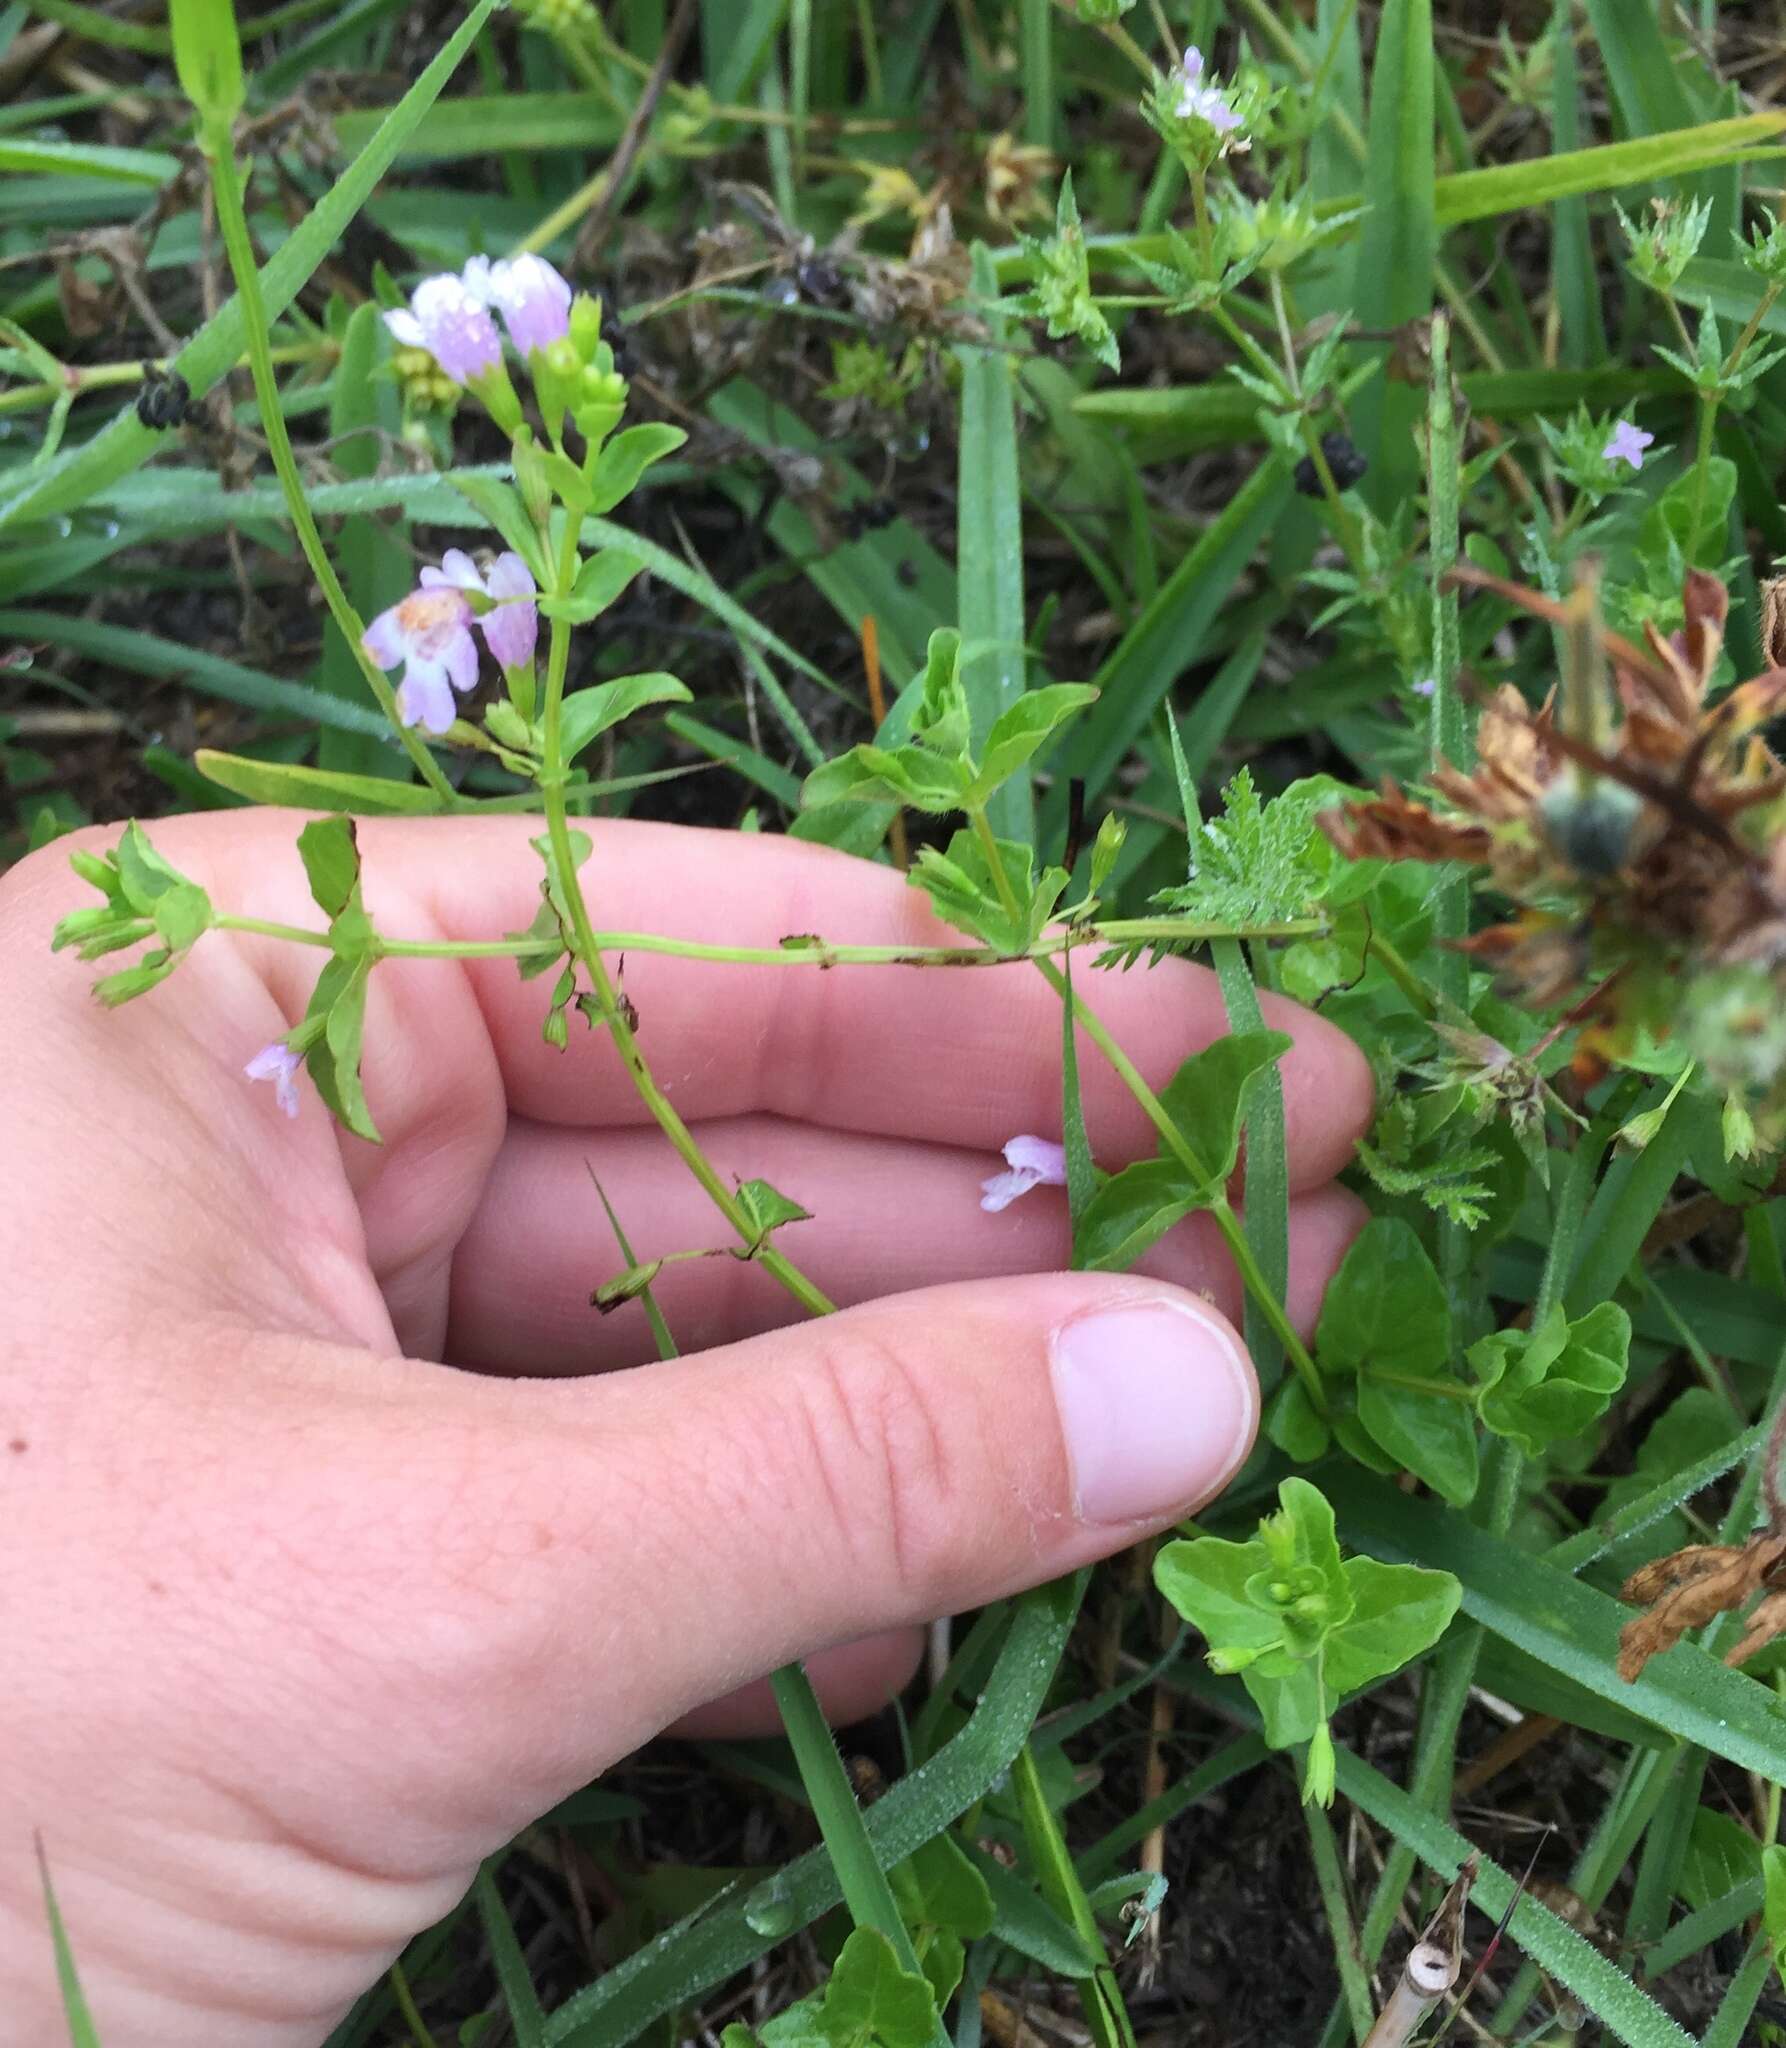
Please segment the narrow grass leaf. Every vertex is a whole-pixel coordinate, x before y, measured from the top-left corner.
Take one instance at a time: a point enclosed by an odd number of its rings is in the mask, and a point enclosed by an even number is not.
[[[1786,1711],[1766,1687],[1687,1642],[1652,1660],[1634,1682],[1621,1679],[1616,1668],[1620,1629],[1634,1610],[1433,1503],[1401,1495],[1383,1480],[1361,1471],[1323,1468],[1322,1479],[1348,1541],[1375,1556],[1454,1572],[1463,1585],[1463,1610],[1493,1632],[1610,1703],[1773,1781],[1786,1776]]]
[[[68,2025],[71,2048],[102,2048],[80,1981],[75,1958],[59,1908],[43,1843],[40,1837],[35,1844],[45,1909],[49,1924],[60,1993]]]
[[[514,2033],[515,2048],[545,2048],[545,2018],[521,1948],[492,1872],[499,1858],[481,1865],[475,1883],[476,1898],[492,1961]]]
[[[405,135],[437,97],[495,8],[496,0],[477,0],[376,135],[271,258],[260,278],[269,319],[277,319],[332,250],[391,164]],[[8,500],[0,500],[0,529],[28,518],[45,518],[79,505],[133,469],[162,445],[162,438],[126,407],[91,441],[66,456]],[[173,364],[197,397],[209,390],[241,357],[246,333],[240,301],[234,296],[177,354]]]
[[[988,250],[976,243],[973,255],[973,285],[989,330],[986,346],[962,346],[957,352],[962,374],[957,506],[958,623],[965,642],[988,642],[987,649],[961,665],[976,753],[995,721],[1025,690],[1023,529],[1012,356],[1005,344],[1005,323],[997,308],[998,285]],[[1027,772],[1009,778],[986,806],[994,830],[1000,837],[1032,845],[1034,825],[1031,779]]]
[[[1018,1754],[1047,1693],[1078,1608],[1079,1583],[1062,1581],[1014,1601],[1011,1630],[966,1726],[927,1763],[897,1783],[867,1811],[865,1823],[882,1869],[904,1860],[982,1797]],[[785,1928],[763,1934],[748,1924],[743,1899],[729,1898],[689,1917],[572,1997],[547,2019],[547,2048],[622,2048],[658,2017],[746,1967],[786,1933],[803,1927],[839,1901],[841,1887],[822,1847],[786,1866],[777,1885]]]

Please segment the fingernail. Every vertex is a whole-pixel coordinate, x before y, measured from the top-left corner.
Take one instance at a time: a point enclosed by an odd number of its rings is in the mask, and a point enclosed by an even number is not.
[[[1218,1490],[1244,1461],[1254,1432],[1259,1397],[1250,1362],[1225,1325],[1192,1303],[1154,1299],[1081,1315],[1055,1333],[1053,1375],[1058,1410],[1072,1465],[1077,1514],[1088,1523],[1156,1519],[1183,1511]]]

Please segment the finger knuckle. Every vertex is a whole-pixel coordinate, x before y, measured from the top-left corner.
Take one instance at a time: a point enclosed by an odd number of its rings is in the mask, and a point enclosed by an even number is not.
[[[839,1332],[825,1344],[804,1396],[814,1478],[825,1499],[838,1539],[857,1568],[878,1573],[903,1608],[920,1613],[947,1579],[959,1484],[958,1468],[927,1377],[895,1343],[874,1332]]]

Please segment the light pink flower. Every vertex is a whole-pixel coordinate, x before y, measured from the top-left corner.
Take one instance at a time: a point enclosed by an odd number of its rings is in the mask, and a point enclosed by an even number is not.
[[[385,325],[400,344],[429,351],[450,379],[462,385],[501,364],[501,342],[484,301],[457,275],[445,273],[424,278],[414,291],[408,308],[384,312]]]
[[[486,307],[500,311],[511,341],[523,357],[547,348],[569,335],[568,314],[572,296],[571,287],[552,265],[534,253],[527,253],[494,263],[483,257],[471,258],[461,275],[464,287]]]
[[[537,587],[524,559],[510,550],[498,556],[485,576],[463,550],[451,549],[444,554],[440,568],[424,568],[419,579],[424,589],[452,588],[462,592],[476,592],[492,600],[492,608],[474,619],[494,657],[505,667],[523,667],[533,659],[538,634]]]
[[[1183,80],[1177,111],[1181,118],[1200,118],[1224,137],[1241,128],[1241,120],[1221,90],[1212,83],[1203,83],[1205,63],[1200,51],[1193,45],[1187,48],[1182,59]]]
[[[1035,1136],[1019,1135],[1007,1142],[1002,1151],[1008,1170],[984,1180],[980,1205],[983,1211],[997,1213],[1038,1185],[1065,1186],[1067,1177],[1064,1146]]]
[[[1634,422],[1621,420],[1616,425],[1602,452],[1602,459],[1608,461],[1625,461],[1634,471],[1641,470],[1645,450],[1654,443],[1655,435],[1636,426]]]
[[[299,1099],[296,1087],[296,1076],[302,1065],[301,1057],[290,1050],[284,1041],[273,1041],[263,1048],[242,1070],[251,1081],[273,1080],[277,1107],[290,1119],[299,1114]]]
[[[398,695],[399,715],[406,726],[420,725],[433,735],[445,734],[455,719],[453,691],[468,692],[477,682],[478,656],[470,628],[472,613],[462,589],[440,571],[423,571],[423,586],[377,616],[362,634],[362,645],[380,667],[389,670],[403,663],[405,671]],[[475,579],[475,566],[462,556]]]

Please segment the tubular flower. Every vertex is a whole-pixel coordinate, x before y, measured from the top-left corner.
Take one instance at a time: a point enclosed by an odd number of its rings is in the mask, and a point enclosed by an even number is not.
[[[1615,426],[1602,451],[1602,459],[1609,462],[1624,461],[1635,471],[1641,470],[1645,450],[1655,441],[1654,434],[1640,428],[1632,421],[1620,420]]]
[[[537,586],[523,559],[513,551],[499,554],[486,576],[463,550],[450,549],[443,555],[441,568],[424,568],[419,579],[424,590],[454,590],[464,593],[476,592],[492,601],[492,608],[478,615],[474,621],[494,657],[506,668],[523,667],[533,659],[538,634]]]
[[[1019,1135],[1007,1142],[1002,1151],[1008,1169],[982,1182],[981,1210],[996,1214],[1038,1185],[1064,1186],[1067,1178],[1064,1146],[1035,1136]]]
[[[466,291],[484,307],[499,310],[512,343],[524,358],[568,337],[572,288],[553,266],[533,253],[491,263],[486,257],[471,258],[460,277]]]
[[[276,1105],[289,1119],[299,1114],[299,1099],[296,1087],[296,1076],[302,1065],[301,1057],[279,1039],[268,1044],[247,1063],[242,1072],[252,1081],[271,1080],[274,1084]]]
[[[1241,127],[1241,119],[1219,87],[1204,81],[1205,61],[1200,51],[1194,45],[1185,50],[1182,60],[1183,78],[1177,108],[1180,117],[1201,119],[1223,136],[1231,135]]]
[[[501,366],[501,342],[484,301],[456,274],[440,274],[423,279],[412,295],[409,308],[384,312],[384,320],[393,337],[403,346],[427,349],[448,377],[461,386]]]
[[[471,630],[472,612],[464,592],[447,571],[423,571],[423,586],[376,617],[364,631],[361,645],[380,667],[389,670],[403,663],[405,672],[398,693],[399,715],[406,726],[420,725],[431,734],[445,734],[454,722],[453,689],[465,694],[475,686],[479,663]],[[477,572],[467,558],[460,556],[475,579]]]

